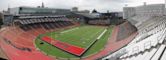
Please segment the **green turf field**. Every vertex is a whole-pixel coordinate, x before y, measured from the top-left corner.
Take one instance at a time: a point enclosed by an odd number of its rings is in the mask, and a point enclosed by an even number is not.
[[[49,36],[57,40],[61,40],[60,41],[68,43],[74,45],[84,48],[87,48],[100,34],[108,27],[94,26],[79,26],[81,27],[70,28],[72,29],[63,30],[55,32],[54,32],[43,34]],[[67,53],[59,49],[58,49],[51,45],[42,41],[38,38],[37,38],[35,42],[37,48],[38,48],[42,51],[48,54],[49,55],[50,55],[63,58],[77,58],[76,56],[72,55],[69,53]],[[100,38],[102,39],[100,39],[86,52],[85,53],[83,56],[83,57],[88,56],[97,52],[104,48],[104,46],[106,43],[108,39],[108,36],[109,38],[112,31],[112,27],[109,27],[107,32]],[[40,45],[41,42],[45,43],[42,45]]]
[[[83,26],[81,27],[77,27],[75,28],[62,31],[58,32],[50,33],[47,35],[50,36],[55,39],[58,40],[62,41],[63,42],[64,42],[77,46],[84,48],[85,48],[91,44],[104,30],[105,28],[104,27],[92,26]]]

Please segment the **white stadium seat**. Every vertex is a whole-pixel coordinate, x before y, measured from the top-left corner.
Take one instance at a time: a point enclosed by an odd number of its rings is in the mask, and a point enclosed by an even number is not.
[[[165,49],[166,45],[161,45],[157,52],[155,54],[152,58],[151,60],[159,60],[160,57],[162,53]]]

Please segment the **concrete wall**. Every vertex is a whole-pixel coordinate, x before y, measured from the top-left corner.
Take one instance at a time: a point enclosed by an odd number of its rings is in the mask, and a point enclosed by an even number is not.
[[[152,4],[150,5],[145,5],[134,7],[124,7],[123,10],[123,19],[127,19],[132,17],[135,16],[161,16],[166,15],[165,13],[166,9],[165,8],[165,4]]]
[[[10,8],[10,14],[18,15],[21,14],[68,14],[70,11],[70,9],[60,9],[56,8],[58,9],[54,8],[44,8],[30,7],[17,7],[13,8]]]
[[[11,14],[18,15],[19,13],[19,7],[14,7],[16,8],[10,8],[9,13]]]
[[[165,5],[163,4],[154,4],[150,5],[145,5],[136,7],[136,15],[141,16],[163,16],[164,14],[165,9]]]
[[[119,28],[117,37],[117,41],[123,40],[124,39],[128,37],[132,34],[137,31],[136,27],[131,24],[131,23],[127,21],[127,22],[124,23],[118,26]]]
[[[136,12],[135,7],[124,7],[123,10],[123,19],[127,19],[135,15],[135,10]]]

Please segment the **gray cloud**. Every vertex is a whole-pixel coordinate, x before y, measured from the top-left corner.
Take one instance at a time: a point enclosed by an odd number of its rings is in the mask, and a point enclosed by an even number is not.
[[[7,8],[9,4],[11,8],[12,7],[25,6],[30,6],[35,7],[41,5],[42,2],[44,2],[46,7],[57,8],[63,8],[72,9],[70,8],[77,6],[75,7],[79,7],[80,10],[84,10],[85,9],[90,10],[97,9],[98,11],[105,12],[108,10],[113,11],[122,11],[122,9],[124,6],[126,4],[135,5],[133,6],[137,5],[142,4],[143,1],[150,2],[157,2],[155,1],[164,2],[161,0],[0,0],[0,11],[8,9]]]

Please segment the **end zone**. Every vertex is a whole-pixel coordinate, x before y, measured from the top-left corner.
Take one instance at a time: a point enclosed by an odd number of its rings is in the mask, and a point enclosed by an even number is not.
[[[82,54],[82,53],[87,49],[76,46],[66,43],[56,40],[53,39],[47,36],[45,36],[40,39],[56,47],[69,53],[73,54],[77,56],[81,56]]]

